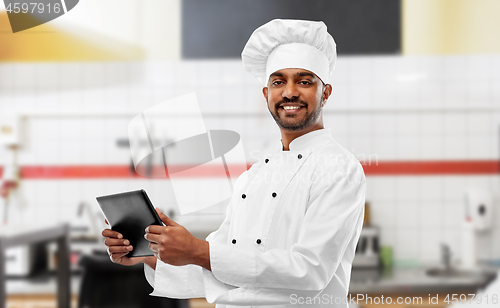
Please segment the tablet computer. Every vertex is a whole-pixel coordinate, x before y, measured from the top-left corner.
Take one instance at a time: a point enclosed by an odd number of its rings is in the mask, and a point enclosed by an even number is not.
[[[121,233],[124,239],[128,239],[133,247],[133,250],[127,255],[128,257],[153,256],[153,252],[149,248],[149,242],[144,237],[146,227],[150,225],[163,225],[149,198],[144,190],[138,190],[127,192],[97,197],[97,201],[105,217],[110,225],[112,230]]]

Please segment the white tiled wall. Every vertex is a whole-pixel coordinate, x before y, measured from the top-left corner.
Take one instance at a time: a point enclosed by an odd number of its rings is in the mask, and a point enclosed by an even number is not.
[[[129,150],[115,146],[117,139],[127,139],[127,123],[134,115],[150,106],[182,94],[196,92],[208,129],[230,129],[241,133],[248,160],[252,162],[252,151],[274,147],[279,139],[278,130],[268,114],[261,92],[262,86],[244,71],[239,60],[191,61],[171,63],[110,63],[0,64],[0,112],[17,112],[26,116],[23,121],[26,132],[20,159],[21,165],[126,165],[130,163]],[[339,57],[333,80],[333,93],[325,109],[325,122],[336,139],[361,160],[371,155],[371,162],[394,160],[499,160],[500,143],[500,55],[481,56],[363,57]],[[466,187],[486,187],[494,193],[496,199],[495,228],[480,238],[480,256],[484,258],[500,257],[500,212],[498,201],[500,186],[499,175],[471,176],[432,175],[428,176],[368,176],[367,199],[371,203],[373,223],[382,228],[382,244],[394,246],[396,259],[439,260],[439,243],[448,243],[456,253],[460,248],[460,223],[463,216],[463,200]],[[97,179],[76,180],[25,180],[23,186],[28,206],[22,213],[23,219],[35,223],[40,219],[58,221],[68,220],[78,224],[84,219],[75,214],[80,201],[90,202],[96,210],[94,196],[144,187],[155,202],[166,210],[176,207],[168,181],[140,179],[128,180]],[[197,224],[208,218],[197,215],[181,220]],[[6,150],[0,147],[0,164],[6,163]],[[19,219],[21,214],[12,213],[12,220]]]

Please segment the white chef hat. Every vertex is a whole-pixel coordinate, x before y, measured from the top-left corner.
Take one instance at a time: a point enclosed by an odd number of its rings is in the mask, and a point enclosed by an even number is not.
[[[261,26],[254,31],[250,37],[242,52],[242,60],[244,68],[262,83],[266,85],[271,74],[281,69],[288,68],[298,68],[310,71],[317,75],[327,85],[330,81],[330,77],[334,69],[336,60],[336,45],[334,39],[327,31],[327,27],[323,22],[319,22],[302,20],[289,20],[275,19]]]

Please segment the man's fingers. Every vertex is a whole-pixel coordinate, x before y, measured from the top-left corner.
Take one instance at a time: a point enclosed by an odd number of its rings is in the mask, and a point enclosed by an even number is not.
[[[130,246],[112,246],[108,247],[108,252],[109,254],[118,253],[127,253],[133,250],[133,247],[129,245]]]
[[[127,253],[112,253],[114,254],[110,254],[110,259],[113,263],[122,264],[122,263],[124,260],[124,258],[128,258],[126,256]]]
[[[114,238],[122,239],[123,237],[123,235],[118,232],[114,231],[110,229],[106,229],[102,231],[102,235],[103,237]]]
[[[156,244],[152,242],[150,242],[149,245],[149,249],[154,252],[158,252],[158,247],[160,247]]]
[[[177,226],[178,224],[167,216],[168,215],[163,214],[159,208],[156,208],[156,210],[160,218],[166,226]]]
[[[161,235],[156,234],[152,233],[146,233],[144,236],[146,240],[150,241],[150,242],[158,244],[160,243]]]
[[[129,253],[127,252],[125,253],[110,253],[110,257],[114,260],[116,261],[117,260],[127,255]]]
[[[168,230],[168,227],[155,225],[149,225],[145,230],[146,234],[160,234],[166,230]]]
[[[103,220],[105,221],[105,224],[109,225],[108,221],[106,220],[108,219]]]
[[[130,244],[129,240],[109,238],[107,238],[104,242],[106,246],[126,246],[130,245]]]

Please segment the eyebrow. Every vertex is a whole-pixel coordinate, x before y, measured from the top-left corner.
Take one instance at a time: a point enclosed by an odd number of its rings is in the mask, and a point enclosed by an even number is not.
[[[314,78],[315,77],[312,73],[308,72],[299,72],[295,75],[302,77],[310,77]],[[270,77],[283,77],[284,75],[280,72],[275,72],[271,74]]]
[[[315,77],[312,73],[308,72],[300,72],[296,74],[301,77],[306,77],[306,76],[314,78]]]
[[[279,72],[275,72],[271,74],[270,77],[283,77],[283,74]]]

